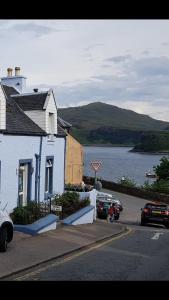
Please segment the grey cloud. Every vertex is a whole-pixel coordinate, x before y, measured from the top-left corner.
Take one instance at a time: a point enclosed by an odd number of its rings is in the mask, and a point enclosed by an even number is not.
[[[97,43],[93,44],[83,49],[86,51],[88,51],[98,46],[101,46],[105,44],[102,43]]]
[[[134,61],[131,66],[132,69],[140,75],[138,76],[154,76],[165,75],[169,75],[169,58],[164,56],[160,56],[162,57],[153,57],[145,58],[137,60]]]
[[[169,44],[169,42],[163,42],[162,45],[164,46],[168,46]]]
[[[146,50],[141,53],[145,55],[147,55],[151,53],[147,50]]]
[[[33,23],[23,23],[21,24],[15,24],[10,27],[10,29],[11,29],[18,32],[31,32],[37,37],[47,34],[48,34],[55,31],[59,31],[61,30],[54,29],[48,26],[45,26]]]
[[[65,82],[65,85],[59,86],[41,85],[42,88],[46,87],[53,88],[57,101],[59,107],[62,106],[78,105],[80,103],[87,103],[96,101],[100,101],[114,104],[120,107],[124,107],[128,102],[133,103],[136,108],[137,104],[141,105],[147,103],[157,110],[157,107],[164,107],[164,115],[167,108],[169,105],[169,59],[165,57],[151,57],[149,58],[132,60],[130,64],[126,65],[124,69],[124,73],[121,77],[113,75],[100,74],[89,78],[88,81],[82,82],[74,81],[76,82]],[[145,113],[151,115],[153,114],[152,110]]]
[[[105,59],[105,61],[110,62],[119,63],[123,62],[127,60],[130,60],[131,59],[131,55],[124,55],[122,56],[116,56]]]

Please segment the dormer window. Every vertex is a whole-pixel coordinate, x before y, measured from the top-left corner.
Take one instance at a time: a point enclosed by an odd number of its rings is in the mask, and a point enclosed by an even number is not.
[[[49,127],[48,126],[49,130],[49,134],[54,134],[54,128],[55,130],[54,125],[54,113],[49,113],[48,125]]]

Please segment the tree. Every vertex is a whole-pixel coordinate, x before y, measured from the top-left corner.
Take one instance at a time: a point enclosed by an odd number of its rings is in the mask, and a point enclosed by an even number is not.
[[[160,159],[160,162],[162,162],[158,165],[153,167],[154,170],[156,175],[158,176],[158,180],[164,179],[165,180],[169,180],[169,158],[168,158],[164,156]]]

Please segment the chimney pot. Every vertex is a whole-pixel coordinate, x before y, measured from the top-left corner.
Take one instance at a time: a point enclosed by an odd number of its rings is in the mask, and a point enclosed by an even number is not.
[[[20,67],[15,67],[15,76],[20,76]]]
[[[35,88],[33,89],[35,93],[39,91],[37,90],[39,89]]]
[[[7,68],[7,76],[11,77],[12,75],[12,73],[13,69],[11,68]]]

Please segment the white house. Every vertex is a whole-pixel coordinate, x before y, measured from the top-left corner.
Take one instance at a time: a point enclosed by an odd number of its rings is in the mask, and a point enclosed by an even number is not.
[[[25,205],[31,200],[42,201],[50,195],[54,193],[62,193],[64,189],[65,148],[66,138],[66,132],[58,125],[57,118],[57,107],[55,98],[52,90],[44,92],[40,92],[36,89],[31,93],[25,93],[26,82],[26,78],[20,74],[20,68],[15,67],[15,76],[12,76],[12,69],[8,68],[8,72],[7,77],[1,78],[0,87],[0,203],[0,207],[7,205],[8,212],[11,212],[14,207]]]

